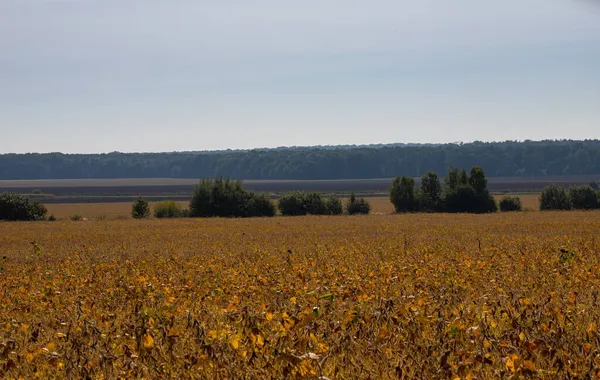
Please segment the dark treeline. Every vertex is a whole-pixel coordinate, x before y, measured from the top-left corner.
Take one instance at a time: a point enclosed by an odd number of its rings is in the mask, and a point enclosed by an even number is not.
[[[445,172],[450,167],[485,167],[489,177],[519,177],[600,174],[600,140],[575,141],[571,140],[482,143],[427,145],[392,145],[297,148],[238,151],[164,153],[58,154],[0,154],[0,180],[27,179],[141,178],[198,178],[226,176],[231,178],[272,180],[279,179],[339,179],[390,178],[401,174],[418,178],[428,171]]]

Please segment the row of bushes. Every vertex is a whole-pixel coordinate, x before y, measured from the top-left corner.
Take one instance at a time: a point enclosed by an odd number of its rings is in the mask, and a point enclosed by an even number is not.
[[[540,210],[569,210],[573,209],[586,210],[600,209],[600,191],[592,185],[577,186],[573,186],[568,189],[562,188],[555,185],[551,185],[544,188],[540,195]]]
[[[412,178],[404,176],[394,179],[390,192],[390,199],[395,208],[396,212],[420,212],[481,213],[496,212],[499,207],[487,188],[487,181],[483,168],[473,167],[469,175],[463,170],[453,168],[449,169],[444,185],[442,185],[436,173],[430,172],[422,176],[420,188],[415,189],[415,182]]]
[[[468,175],[466,171],[453,168],[449,170],[443,186],[435,173],[431,172],[422,177],[420,187],[415,190],[415,181],[409,177],[399,177],[394,179],[390,192],[390,199],[397,212],[451,212],[484,213],[500,211],[521,211],[520,198],[508,195],[497,204],[487,188],[487,181],[483,169],[474,166]],[[154,216],[158,218],[198,217],[249,217],[262,216],[271,217],[276,215],[277,207],[265,194],[260,194],[244,190],[241,182],[222,178],[213,180],[203,179],[195,190],[187,210],[174,200],[160,202],[154,206]],[[369,214],[371,207],[364,198],[357,199],[353,194],[343,205],[341,200],[334,196],[324,197],[316,192],[292,192],[283,195],[279,201],[278,206],[280,213],[285,216],[310,215]],[[542,190],[539,201],[541,210],[600,209],[600,191],[596,183],[584,186],[576,186],[566,189],[551,185]],[[16,193],[2,193],[0,197],[0,220],[43,220],[48,210],[41,204]],[[147,218],[150,214],[149,203],[140,197],[132,206],[132,217],[137,218]]]
[[[189,205],[189,209],[185,209],[178,203],[174,201],[162,201],[154,206],[154,216],[158,218],[195,217],[271,217],[276,215],[277,209],[274,202],[265,195],[244,190],[240,181],[235,181],[221,178],[213,180],[203,179],[195,190]],[[345,212],[351,215],[358,214],[368,214],[371,208],[368,202],[363,198],[357,199],[353,194],[344,206],[339,198],[332,196],[324,198],[317,192],[292,192],[283,195],[279,201],[278,205],[280,213],[285,216],[306,215],[338,215]],[[150,209],[148,202],[140,198],[132,205],[132,216],[139,219],[149,217]]]
[[[361,214],[368,214],[371,209],[370,204],[363,198],[357,198],[353,193],[344,205],[338,197],[332,195],[324,199],[319,192],[294,192],[283,195],[280,199],[278,205],[281,214],[285,216],[314,215],[339,215],[345,212],[350,215]]]

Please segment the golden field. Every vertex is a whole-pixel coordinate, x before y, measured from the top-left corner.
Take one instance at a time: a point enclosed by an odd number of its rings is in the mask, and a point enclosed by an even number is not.
[[[600,271],[599,241],[600,212],[552,212],[484,215],[388,215],[243,219],[116,220],[73,222],[0,223],[0,282],[0,378],[305,378],[338,379],[361,378],[489,378],[525,376],[540,378],[597,377],[600,371],[599,305]]]

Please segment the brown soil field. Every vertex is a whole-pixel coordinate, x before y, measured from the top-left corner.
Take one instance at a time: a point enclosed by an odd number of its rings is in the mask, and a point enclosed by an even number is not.
[[[300,378],[323,379],[375,378],[479,378],[596,378],[600,373],[599,295],[600,283],[600,212],[527,212],[490,215],[451,215],[437,214],[237,219],[114,220],[0,223],[0,378],[187,378],[191,379]]]
[[[41,190],[46,194],[63,197],[85,196],[89,197],[110,196],[136,196],[141,194],[146,196],[175,195],[190,195],[198,182],[198,179],[146,178],[139,179],[89,179],[67,180],[25,180],[20,181],[0,180],[0,192],[7,191],[12,191],[29,194],[36,190]],[[256,191],[269,192],[282,192],[294,190],[344,193],[351,192],[376,194],[380,195],[387,193],[393,179],[378,179],[311,180],[248,180],[244,181],[245,188]],[[491,191],[496,192],[537,192],[546,185],[550,183],[555,183],[561,186],[580,185],[600,180],[600,176],[564,176],[560,177],[522,177],[489,178],[488,184]],[[419,181],[417,177],[416,182],[418,187]]]

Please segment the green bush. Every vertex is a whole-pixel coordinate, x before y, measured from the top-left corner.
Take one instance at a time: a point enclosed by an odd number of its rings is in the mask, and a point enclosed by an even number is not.
[[[341,201],[337,196],[333,195],[332,195],[325,199],[325,204],[326,214],[329,215],[339,215],[343,213],[343,206]]]
[[[396,212],[413,212],[418,210],[418,202],[414,188],[415,182],[413,178],[404,176],[402,177],[398,177],[393,180],[389,193],[390,200],[394,207]]]
[[[37,201],[33,201],[21,195],[14,193],[2,193],[0,196],[0,220],[17,221],[28,221],[43,220],[47,212],[47,208]]]
[[[305,215],[308,213],[304,205],[304,197],[303,193],[295,191],[297,192],[290,192],[282,195],[278,203],[278,207],[282,215],[287,216],[298,216]]]
[[[459,186],[468,186],[468,178],[467,174],[465,170],[451,167],[448,171],[447,175],[444,180],[447,189],[452,190],[456,190]]]
[[[197,187],[190,202],[189,212],[191,217],[244,217],[275,216],[275,207],[271,200],[266,196],[247,191],[243,189],[241,181],[233,181],[227,178],[219,178],[217,179],[203,179]]]
[[[544,211],[547,210],[570,210],[572,207],[571,201],[566,190],[564,188],[560,188],[555,185],[549,185],[544,188],[541,193],[539,198],[540,210]]]
[[[272,200],[265,194],[261,194],[249,193],[250,194],[247,206],[247,211],[245,216],[252,217],[272,217],[276,215],[276,207]]]
[[[78,214],[75,214],[70,217],[71,222],[72,221],[82,221],[84,219],[83,216],[82,216]]]
[[[354,193],[352,193],[346,204],[345,209],[346,207],[346,211],[349,215],[362,214],[369,214],[371,210],[370,204],[363,198],[357,199]]]
[[[596,209],[600,208],[600,200],[598,196],[598,192],[589,185],[583,186],[576,186],[570,187],[568,192],[569,198],[571,202],[572,208],[577,209],[583,209],[587,210]]]
[[[500,210],[500,211],[504,212],[517,211],[521,211],[522,207],[520,199],[518,196],[506,196],[499,202]]]
[[[303,194],[303,201],[304,207],[309,215],[323,215],[327,214],[327,211],[325,202],[321,196],[319,192],[309,192]]]
[[[487,191],[478,194],[472,186],[466,185],[462,185],[454,190],[448,190],[445,195],[444,200],[444,211],[451,213],[488,213],[495,212],[498,210],[498,206],[492,195]]]
[[[132,207],[132,217],[136,219],[148,218],[150,215],[150,208],[148,202],[145,200],[140,196],[133,204]]]
[[[330,214],[327,201],[323,199],[320,193],[316,192],[299,192],[297,191],[284,194],[280,199],[278,205],[280,211],[282,215],[287,216],[314,215],[325,215]],[[335,207],[333,203],[331,207]]]
[[[484,171],[479,167],[473,167],[468,177],[466,178],[466,172],[455,169],[450,169],[446,183],[453,186],[448,185],[444,193],[442,209],[446,212],[455,213],[486,213],[497,212],[498,206],[494,198],[489,192],[487,188],[487,181]]]
[[[233,181],[228,178],[219,178],[215,179],[203,179],[196,189],[190,202],[190,215],[194,217],[241,217],[246,215],[246,204],[248,200],[248,195],[242,186],[241,181]]]
[[[443,208],[442,193],[442,189],[439,178],[434,172],[429,172],[421,178],[421,186],[417,194],[418,203],[418,207],[420,211],[432,212],[441,211]]]
[[[55,221],[56,221],[56,217],[54,215],[50,215],[50,218],[49,216],[48,221],[52,222]]]
[[[161,201],[155,204],[153,208],[153,213],[156,218],[176,218],[183,217],[184,212],[182,206],[178,203],[172,200],[164,200],[166,201]]]

